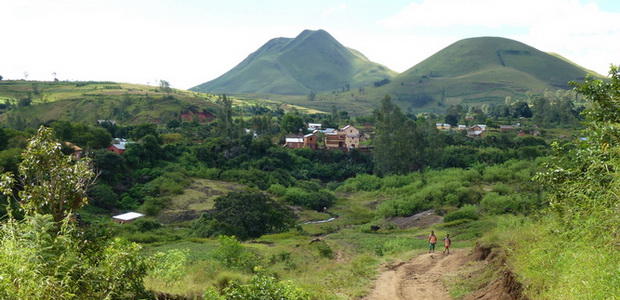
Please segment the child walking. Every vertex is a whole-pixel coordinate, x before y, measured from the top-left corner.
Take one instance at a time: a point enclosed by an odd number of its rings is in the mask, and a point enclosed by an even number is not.
[[[446,253],[446,250],[448,255],[449,253],[449,249],[451,245],[451,241],[449,235],[450,234],[446,234],[446,237],[444,239],[445,244],[445,248],[443,252],[444,253]]]
[[[434,233],[434,231],[431,231],[431,236],[430,234],[428,238],[429,242],[429,253],[434,252],[435,252],[435,245],[437,242],[437,237]]]

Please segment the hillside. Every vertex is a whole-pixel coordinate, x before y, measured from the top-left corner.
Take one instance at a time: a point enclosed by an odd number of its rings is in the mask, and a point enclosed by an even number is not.
[[[496,37],[480,37],[461,40],[445,48],[394,78],[392,82],[367,94],[374,96],[389,94],[403,106],[418,109],[428,109],[455,104],[478,105],[489,103],[503,103],[506,97],[523,98],[526,92],[541,93],[545,90],[569,89],[568,81],[581,81],[590,71],[556,55],[549,54],[517,41]]]
[[[375,81],[364,87],[345,92],[338,90],[318,94],[313,101],[304,96],[287,95],[245,94],[243,98],[266,99],[273,100],[329,112],[332,106],[345,110],[354,115],[367,114],[379,106],[380,100],[387,94],[403,109],[414,112],[442,112],[451,105],[480,106],[487,104],[504,104],[506,97],[525,100],[528,92],[534,95],[541,94],[546,90],[570,89],[568,81],[582,81],[587,74],[602,78],[603,76],[578,65],[555,53],[546,53],[520,42],[500,37],[480,37],[461,40],[445,48],[390,80],[385,80],[382,86],[379,81]]]
[[[269,41],[231,70],[219,77],[189,90],[213,93],[245,93],[295,95],[343,90],[365,86],[386,78],[391,78],[397,74],[386,67],[370,61],[358,51],[345,47],[324,30],[305,30],[295,38],[276,38]]]
[[[8,122],[10,126],[20,127],[29,124],[34,125],[52,120],[58,120],[93,123],[97,120],[104,119],[110,119],[127,124],[138,124],[144,122],[152,122],[161,123],[172,119],[211,116],[216,112],[215,96],[178,90],[171,90],[167,93],[161,92],[158,87],[145,85],[109,82],[76,82],[0,81],[0,122]]]

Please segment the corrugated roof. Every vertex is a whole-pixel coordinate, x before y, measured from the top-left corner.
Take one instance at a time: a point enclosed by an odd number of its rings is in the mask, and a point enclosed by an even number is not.
[[[113,219],[115,219],[125,221],[136,219],[144,216],[145,215],[140,213],[134,212],[130,212],[122,214],[114,216],[113,215]]]

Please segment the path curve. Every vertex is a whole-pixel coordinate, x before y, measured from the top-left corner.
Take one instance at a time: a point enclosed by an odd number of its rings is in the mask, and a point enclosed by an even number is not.
[[[421,299],[447,300],[451,299],[446,288],[442,282],[442,275],[456,271],[468,261],[469,249],[455,249],[448,255],[440,253],[442,252],[421,254],[407,262],[394,262],[385,266],[380,276],[375,282],[375,286],[369,295],[363,299],[367,300],[381,300],[392,299],[396,300]]]

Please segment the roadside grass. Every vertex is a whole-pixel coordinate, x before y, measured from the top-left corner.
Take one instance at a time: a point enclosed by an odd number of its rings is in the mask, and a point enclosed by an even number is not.
[[[498,220],[496,229],[490,232],[481,239],[482,243],[502,245],[507,255],[507,264],[523,285],[525,296],[534,299],[615,299],[620,293],[620,251],[610,240],[602,236],[593,239],[585,237],[591,235],[576,228],[570,232],[558,230],[563,228],[546,216],[540,216],[533,220],[527,218],[514,216],[506,216]]]

